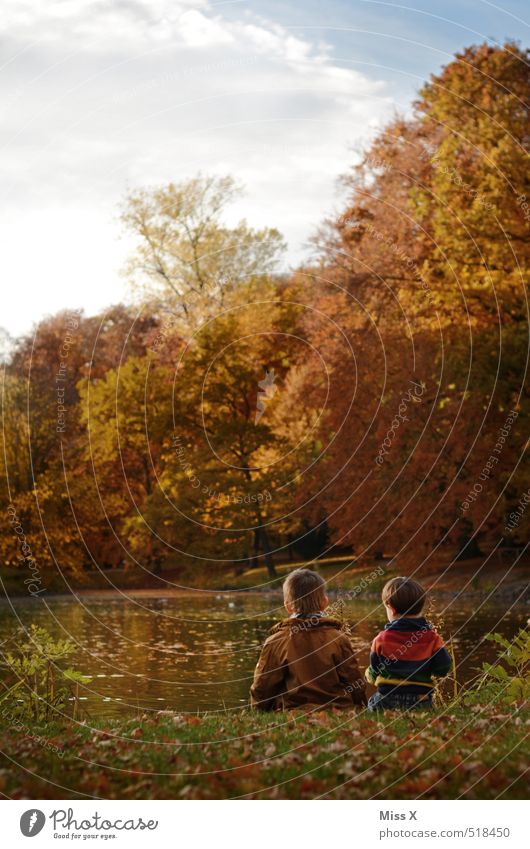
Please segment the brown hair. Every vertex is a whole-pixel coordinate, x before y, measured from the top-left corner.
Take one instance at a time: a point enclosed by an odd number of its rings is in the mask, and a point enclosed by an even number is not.
[[[324,594],[325,581],[319,574],[308,569],[297,569],[290,573],[283,584],[284,602],[291,603],[296,613],[310,613],[320,611],[322,607],[322,601]]]
[[[420,584],[411,578],[403,577],[395,577],[387,582],[383,588],[382,593],[382,602],[392,607],[398,614],[415,616],[421,613],[426,599],[426,592]]]

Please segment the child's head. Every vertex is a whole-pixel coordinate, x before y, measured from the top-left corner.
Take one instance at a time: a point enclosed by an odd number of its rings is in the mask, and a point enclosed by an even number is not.
[[[322,577],[315,572],[308,569],[297,569],[290,573],[283,584],[284,604],[288,613],[313,613],[323,611],[329,602],[325,592],[325,583]]]
[[[400,617],[407,616],[419,616],[423,609],[426,598],[426,593],[422,586],[417,582],[410,578],[404,577],[395,577],[387,582],[383,588],[382,593],[382,601],[385,606],[389,620]]]

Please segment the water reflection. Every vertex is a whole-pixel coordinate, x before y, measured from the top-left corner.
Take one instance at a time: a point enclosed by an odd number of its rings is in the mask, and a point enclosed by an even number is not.
[[[56,637],[67,635],[76,642],[77,650],[69,664],[94,678],[83,694],[83,705],[89,716],[112,716],[128,711],[170,710],[189,711],[234,709],[245,704],[259,649],[269,629],[281,616],[280,599],[258,595],[218,596],[201,594],[182,597],[142,597],[118,598],[84,597],[79,601],[57,598],[43,602],[41,598],[0,604],[0,641],[11,635],[17,623],[43,625]],[[453,635],[456,647],[460,681],[468,680],[483,660],[493,657],[496,648],[482,639],[492,628],[510,637],[525,622],[527,613],[522,606],[503,614],[495,606],[450,605],[443,615],[445,636]],[[347,613],[354,624],[354,641],[361,665],[366,665],[371,639],[382,624],[381,610],[372,602],[355,602],[348,606]],[[438,602],[437,609],[442,610],[448,603]]]

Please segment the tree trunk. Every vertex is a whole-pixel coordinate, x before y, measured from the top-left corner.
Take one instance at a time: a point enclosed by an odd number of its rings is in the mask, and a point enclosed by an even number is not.
[[[257,508],[257,514],[258,526],[255,530],[255,547],[256,555],[259,551],[261,541],[262,543],[265,562],[269,578],[276,578],[277,574],[270,549],[268,535],[266,529],[262,524],[263,520],[261,515],[261,511]]]
[[[259,550],[259,545],[260,539],[262,539],[265,562],[269,578],[276,578],[277,574],[271,552],[267,532],[263,522],[263,516],[257,503],[256,505],[256,512],[257,526],[255,530],[255,535],[254,539],[256,554]],[[250,470],[246,461],[242,464],[246,480],[250,485],[252,478]]]
[[[261,527],[261,534],[263,539],[265,559],[268,574],[271,579],[277,577],[277,573],[275,568],[274,563],[270,549],[267,531],[266,531],[265,527]]]
[[[475,558],[482,556],[472,524],[469,520],[465,519],[462,522],[462,531],[458,538],[458,542],[459,550],[455,560],[460,561]]]

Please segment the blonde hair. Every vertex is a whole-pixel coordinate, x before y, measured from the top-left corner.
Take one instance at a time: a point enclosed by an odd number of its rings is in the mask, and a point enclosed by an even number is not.
[[[322,608],[322,602],[324,594],[325,581],[319,574],[308,569],[297,569],[290,573],[283,584],[284,601],[292,605],[296,613],[311,613],[320,611]]]

